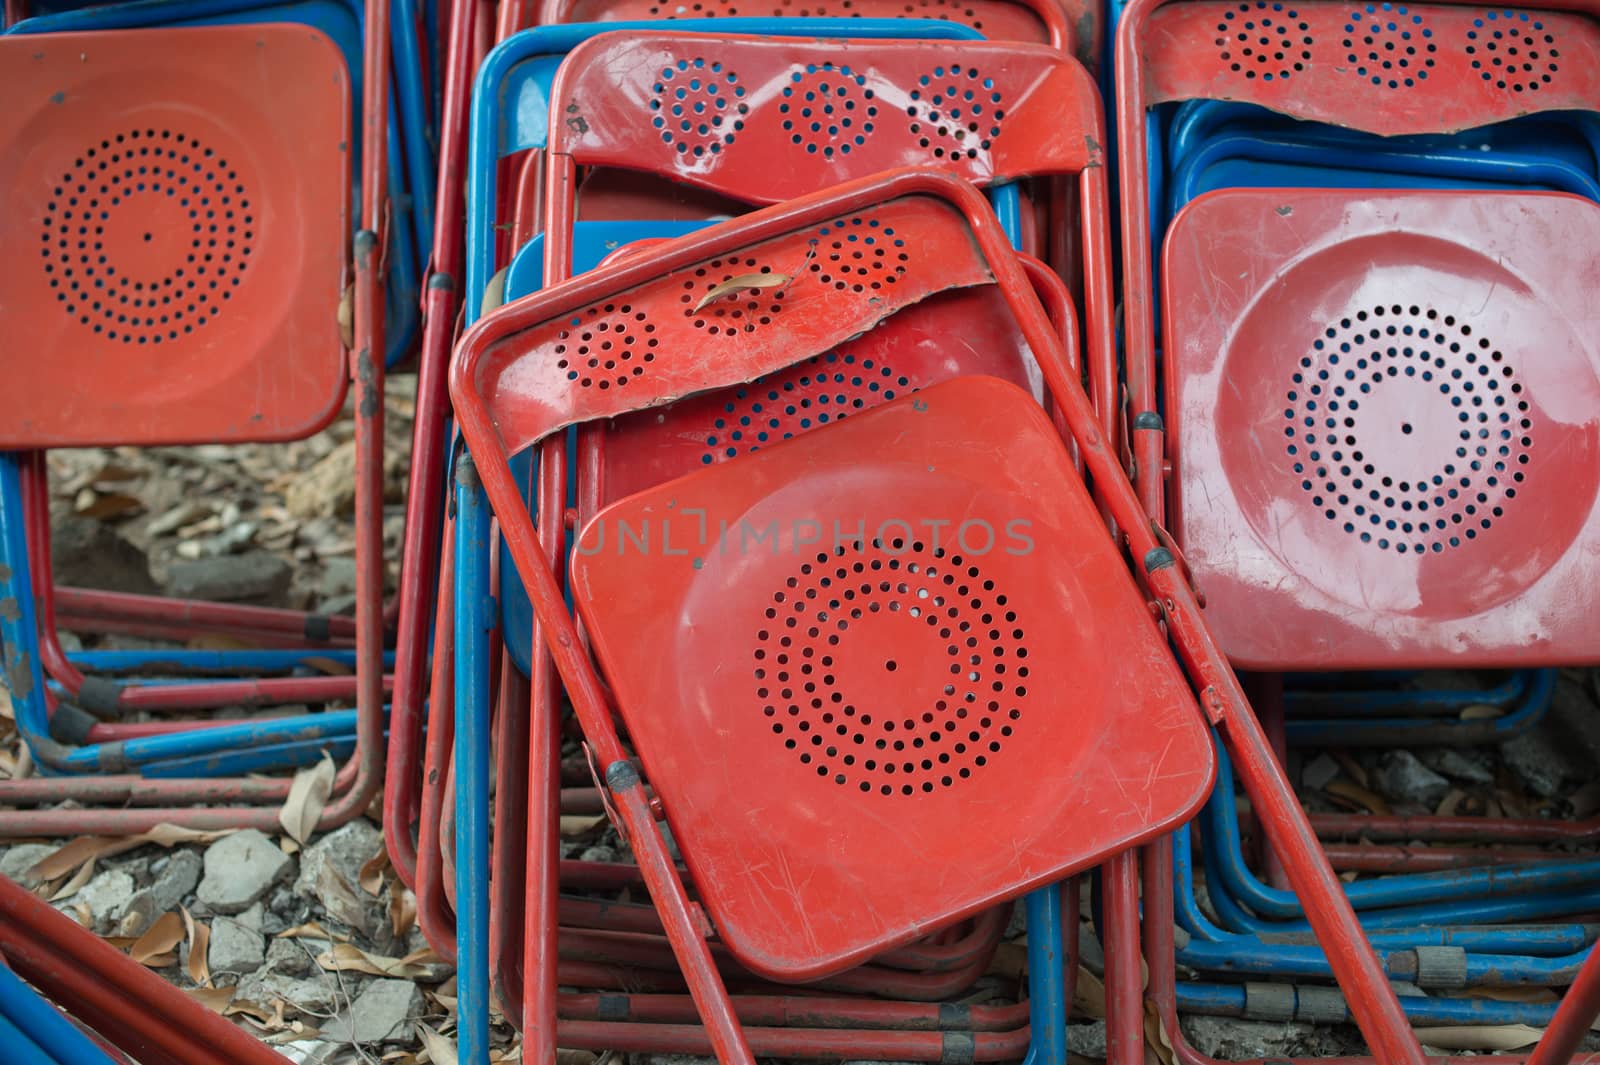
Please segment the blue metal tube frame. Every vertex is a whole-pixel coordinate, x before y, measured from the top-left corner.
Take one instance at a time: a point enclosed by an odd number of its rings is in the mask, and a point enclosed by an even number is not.
[[[1522,1024],[1537,1027],[1549,1025],[1558,1004],[1528,1004],[1481,999],[1443,998],[1403,995],[1399,1000],[1403,1012],[1414,1025],[1495,1025]],[[1179,982],[1176,987],[1177,1008],[1184,1012],[1221,1016],[1246,1017],[1246,989],[1240,985]]]
[[[322,664],[332,664],[355,669],[355,653],[352,649],[311,649],[299,650],[233,650],[225,651],[178,649],[138,650],[103,650],[70,652],[70,660],[81,669],[103,674],[123,674],[136,672],[165,677],[168,672],[209,675],[245,673],[255,676],[274,673],[288,673],[301,669],[317,671]],[[385,669],[393,669],[394,656],[392,650],[384,655]],[[163,683],[175,682],[182,678],[174,678]]]
[[[51,1059],[64,1065],[111,1065],[111,1059],[85,1034],[4,964],[0,964],[0,1017],[11,1023],[16,1031]],[[0,1046],[10,1047],[8,1034],[0,1031]]]
[[[458,1036],[461,1061],[469,1065],[487,1065],[489,1049],[489,1016],[488,871],[490,867],[490,689],[489,634],[495,623],[495,607],[488,593],[490,547],[488,502],[469,453],[463,451],[457,459],[455,534],[457,596],[454,610],[456,699],[455,710],[456,899],[458,958]],[[472,589],[472,594],[462,595],[460,589]]]
[[[8,1065],[78,1065],[77,1060],[57,1058],[48,1053],[17,1027],[4,1013],[0,1013],[0,1046],[6,1049]]]
[[[1427,906],[1438,909],[1438,923],[1449,923],[1449,902],[1600,887],[1600,858],[1578,860],[1401,875],[1360,881],[1346,885],[1346,894],[1357,911],[1406,906]],[[1214,902],[1223,891],[1264,919],[1291,920],[1303,917],[1304,910],[1292,892],[1264,884],[1248,869],[1242,850],[1230,759],[1219,742],[1217,783],[1204,810],[1205,839],[1218,856],[1214,877],[1207,876]]]
[[[1333,712],[1340,718],[1385,718],[1402,711],[1412,716],[1455,717],[1468,706],[1481,705],[1511,707],[1524,700],[1537,670],[1519,670],[1509,674],[1505,681],[1489,689],[1408,689],[1397,686],[1411,679],[1408,673],[1390,674],[1388,679],[1376,679],[1368,674],[1298,674],[1285,677],[1284,709],[1291,718],[1310,719]],[[1378,688],[1372,684],[1390,684],[1395,686]]]

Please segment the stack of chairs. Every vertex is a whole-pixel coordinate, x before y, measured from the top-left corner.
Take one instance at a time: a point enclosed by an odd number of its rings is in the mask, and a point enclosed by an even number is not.
[[[1496,858],[1477,848],[1397,849],[1384,841],[1589,840],[1593,827],[1479,818],[1307,814],[1285,775],[1291,748],[1493,744],[1530,730],[1550,711],[1560,670],[1600,659],[1592,584],[1600,383],[1587,310],[1600,231],[1600,12],[1273,0],[1134,0],[1102,9],[1054,0],[862,0],[765,8],[620,0],[421,4],[163,0],[31,10],[12,0],[0,46],[8,217],[0,303],[17,356],[0,404],[0,636],[16,718],[42,775],[0,783],[0,833],[10,836],[275,826],[293,768],[342,756],[323,829],[381,806],[388,852],[432,948],[457,965],[459,1060],[488,1065],[494,1015],[518,1029],[524,1061],[553,1061],[558,1048],[792,1059],[1064,1063],[1079,966],[1102,958],[1107,1061],[1143,1063],[1152,1029],[1184,1065],[1202,1065],[1179,1014],[1357,1024],[1375,1062],[1420,1063],[1430,1025],[1532,1024],[1547,1032],[1523,1061],[1567,1062],[1599,1009],[1600,857]],[[50,576],[48,448],[287,442],[327,426],[351,394],[358,432],[356,618],[58,589]],[[25,1061],[248,1062],[259,1048],[219,1018],[188,1026],[186,1006],[12,884],[0,890],[0,1033]],[[417,390],[397,596],[383,597],[384,371],[415,365]],[[259,650],[65,653],[57,628],[174,638],[226,630]],[[564,813],[606,815],[628,853],[614,862],[562,858]],[[971,1000],[1015,925],[1025,916],[1026,974],[1011,1001]],[[255,715],[286,702],[333,706],[293,718]],[[1478,671],[1478,688],[1440,686],[1439,669]],[[1559,989],[1558,1000],[1485,993],[1509,987]],[[350,676],[304,676],[331,656]]]

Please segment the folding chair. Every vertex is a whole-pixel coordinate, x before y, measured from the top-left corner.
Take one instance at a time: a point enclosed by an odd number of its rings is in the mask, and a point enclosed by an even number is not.
[[[583,135],[574,138],[574,126],[555,123],[549,139],[550,190],[571,182],[561,172],[565,160],[665,174],[737,199],[768,200],[857,172],[908,159],[931,160],[987,181],[1044,174],[1076,173],[1081,144],[1066,144],[1057,130],[1081,124],[1096,97],[1080,66],[1049,48],[972,43],[964,52],[968,62],[961,71],[949,70],[936,46],[909,42],[759,42],[750,37],[718,41],[665,30],[654,34],[613,34],[577,47],[558,73],[553,96],[562,108],[576,106],[586,113]],[[788,151],[824,159],[821,174],[796,167],[786,186],[771,181],[756,147],[730,147],[720,175],[697,174],[669,148],[665,150],[650,115],[588,104],[603,95],[596,72],[633,63],[644,52],[670,54],[671,62],[718,62],[735,75],[754,98],[774,97],[765,112],[753,109],[740,120],[743,142],[755,146],[776,135]],[[797,95],[818,91],[844,68],[875,71],[875,81],[847,73],[833,91],[843,108],[845,92],[870,100],[919,90],[920,81],[933,74],[963,79],[962,93],[980,70],[993,75],[982,89],[988,110],[1003,110],[1006,135],[989,146],[978,143],[1000,136],[990,131],[974,138],[970,151],[918,143],[917,131],[884,126],[849,135],[841,148],[828,147],[820,136],[808,151],[780,126],[787,121],[784,88]],[[605,458],[606,492],[623,491],[700,462],[707,445],[681,461],[661,454],[642,462],[655,445],[641,441]],[[546,257],[559,256],[559,276],[566,271],[574,225],[569,199],[554,190],[547,196]],[[469,708],[467,700],[491,688],[482,669],[457,673],[456,714],[464,720],[483,722],[474,730],[481,737],[488,715]],[[856,404],[867,405],[892,396],[905,382],[848,381],[842,376],[837,390]],[[692,431],[704,439],[714,419],[707,417],[664,431],[667,439]],[[535,707],[551,692],[550,674],[534,665]],[[457,595],[476,596],[465,569],[457,568]],[[482,889],[468,862],[460,867],[467,892]],[[1112,370],[1104,365],[1096,370],[1100,387],[1109,393]],[[786,431],[801,432],[811,422],[801,413]],[[478,203],[493,203],[492,186],[471,198]],[[540,502],[539,513],[560,512],[547,498]],[[481,165],[470,168],[474,180],[493,171]],[[964,129],[946,136],[952,146],[967,134]],[[930,99],[947,90],[942,84],[929,91]],[[788,387],[810,382],[798,374]],[[478,779],[457,773],[458,801],[462,779]],[[479,128],[498,129],[487,117]],[[874,118],[863,110],[862,119],[871,127]],[[457,744],[470,741],[457,729]],[[503,601],[517,598],[509,589]]]
[[[1000,382],[957,378],[788,441],[637,493],[594,515],[573,558],[571,586],[589,638],[718,935],[754,971],[786,979],[815,978],[1009,895],[1107,859],[1190,814],[1212,780],[1202,716],[1053,427],[1028,394]],[[464,338],[452,369],[452,395],[464,432],[618,813],[721,1057],[750,1060],[634,766],[613,729],[610,705],[507,467],[509,456],[565,427],[752,381],[878,328],[909,341],[939,294],[977,286],[1006,301],[1019,333],[966,335],[967,342],[1026,343],[1115,523],[1124,535],[1208,710],[1239,755],[1263,819],[1285,852],[1369,1039],[1391,1060],[1423,1060],[1382,975],[1234,681],[1211,641],[1181,567],[1146,518],[986,206],[970,186],[942,174],[908,171],[857,182],[718,226],[645,260],[595,272],[505,308]],[[940,633],[941,617],[960,623],[970,598],[980,613],[1019,627],[1073,622],[1061,656],[1030,661],[1030,677],[997,679],[1001,719],[984,712],[981,678],[1022,646],[969,669],[950,695],[928,670],[929,722],[858,718],[923,688],[897,674],[911,633]],[[992,553],[954,563],[952,551],[889,529],[822,546],[813,562],[793,521],[834,519],[875,529],[904,509],[945,509],[953,523],[1028,515],[1034,547],[1053,559],[1046,571]],[[714,537],[676,557],[588,555],[602,521],[661,524],[703,502],[711,530],[778,522],[772,554],[722,554]],[[1024,834],[1002,855],[961,848],[961,882],[927,874],[953,858],[947,847],[992,796]],[[693,306],[752,258],[789,278],[774,290],[725,289],[721,316]],[[954,725],[970,694],[978,739],[934,753],[922,728]],[[1007,703],[1062,686],[1078,695],[1072,719]],[[1086,312],[1097,355],[1108,346],[1109,292],[1095,285]],[[851,245],[880,230],[886,267],[858,274]],[[1122,1046],[1142,1023],[1136,997],[1112,1000]],[[1082,176],[1089,217],[1102,219],[1104,173],[1093,165]],[[1035,787],[1029,756],[1074,781],[1065,793]],[[885,631],[881,643],[849,653],[839,624]],[[730,311],[783,298],[748,323],[773,339],[755,344]],[[1027,745],[1003,743],[1011,709],[1033,724]],[[682,669],[678,654],[626,655],[622,646],[674,647],[707,667]],[[857,560],[866,572],[907,574],[905,602],[892,577],[855,587]],[[818,693],[799,693],[789,669],[812,660]],[[745,645],[752,657],[743,670],[721,668],[726,647]],[[481,621],[457,631],[463,661],[481,641]],[[706,729],[710,706],[750,706]],[[1062,133],[1098,163],[1083,129]],[[1119,953],[1113,985],[1127,983],[1130,954]],[[922,738],[926,754],[883,753]],[[776,882],[739,876],[737,870],[776,870]],[[1136,670],[1108,673],[1107,661],[1139,662]],[[843,724],[848,744],[822,739]],[[1117,783],[1126,771],[1140,781],[1132,792]],[[938,604],[954,587],[964,606]]]
[[[1501,353],[1519,326],[1551,340],[1536,374],[1578,374],[1561,385],[1564,432],[1583,433],[1582,397],[1592,376],[1583,347],[1506,307],[1516,297],[1547,312],[1572,296],[1540,272],[1519,274],[1520,297],[1503,294],[1462,314],[1453,304],[1488,275],[1474,268],[1485,248],[1505,262],[1528,260],[1530,247],[1505,236],[1515,216],[1524,236],[1555,219],[1582,232],[1593,206],[1553,194],[1235,190],[1202,196],[1176,218],[1164,251],[1165,396],[1156,399],[1147,214],[1148,171],[1142,122],[1155,103],[1222,95],[1299,117],[1387,135],[1439,132],[1487,124],[1529,111],[1589,106],[1594,102],[1595,27],[1576,16],[1412,6],[1358,40],[1349,11],[1320,3],[1274,6],[1140,3],[1129,7],[1119,41],[1128,361],[1141,494],[1152,509],[1163,505],[1163,461],[1172,456],[1174,531],[1208,594],[1221,646],[1238,663],[1264,669],[1394,668],[1432,664],[1531,665],[1586,659],[1580,613],[1549,612],[1545,572],[1580,563],[1568,553],[1583,520],[1558,515],[1583,510],[1581,481],[1525,535],[1537,561],[1506,563],[1502,526],[1530,520],[1511,500],[1529,490],[1520,481],[1543,467],[1522,442],[1540,417],[1534,383],[1517,380],[1527,361]],[[1146,909],[1157,1006],[1170,1011],[1171,923]],[[1392,30],[1397,67],[1377,85],[1345,59]],[[1279,381],[1286,385],[1273,399],[1272,448],[1241,464],[1243,433],[1264,440],[1269,429],[1246,409]],[[1147,855],[1146,906],[1171,900],[1171,855],[1158,846]],[[1222,253],[1218,229],[1248,217],[1265,220],[1247,245]],[[1426,449],[1440,468],[1402,473],[1396,459]],[[1220,373],[1243,385],[1236,404],[1216,393]],[[1225,273],[1234,293],[1199,309]],[[1281,494],[1270,470],[1281,460],[1291,492]],[[1533,648],[1518,616],[1541,618]],[[1256,318],[1237,303],[1270,292]],[[1479,562],[1491,541],[1501,545],[1488,571]],[[1269,530],[1259,506],[1279,505]],[[1256,330],[1279,313],[1271,338]],[[1236,535],[1223,558],[1217,536]]]
[[[27,466],[26,498],[34,519],[28,538],[33,551],[35,586],[41,595],[41,651],[47,671],[73,697],[107,713],[116,711],[123,698],[117,682],[88,672],[177,674],[193,670],[218,676],[284,673],[303,667],[308,658],[331,659],[353,666],[353,652],[329,645],[328,638],[353,634],[353,622],[290,611],[220,604],[176,603],[161,598],[52,587],[49,577],[48,475],[41,460]],[[180,0],[168,3],[134,3],[74,10],[28,19],[8,31],[19,35],[165,26],[247,23],[264,19],[301,22],[319,29],[339,46],[355,85],[355,106],[361,91],[361,9],[356,3],[321,5],[300,3],[264,9],[257,0]],[[402,63],[391,107],[403,119],[390,126],[389,148],[394,203],[402,212],[388,256],[388,362],[393,363],[409,351],[416,334],[417,254],[412,232],[427,220],[431,231],[431,169],[422,139],[422,87],[418,73]],[[354,696],[353,677],[310,679],[258,686],[222,683],[220,688],[188,683],[181,692],[146,682],[130,697],[131,705],[229,706],[242,703],[315,702]],[[68,655],[55,639],[58,601],[69,627],[93,631],[135,631],[187,640],[194,632],[224,628],[277,649],[239,653],[188,650],[87,652]],[[428,182],[429,192],[408,196],[402,176]],[[394,24],[397,46],[409,21],[404,11]]]
[[[347,374],[334,313],[346,278],[344,242],[328,240],[347,220],[349,120],[346,73],[338,53],[320,33],[298,25],[164,29],[158,40],[195,56],[177,74],[161,59],[154,30],[0,40],[12,55],[7,126],[9,187],[20,204],[3,239],[41,253],[10,257],[6,284],[19,296],[6,324],[20,342],[51,357],[14,368],[19,385],[0,406],[0,445],[15,450],[100,444],[291,439],[321,427],[340,407]],[[381,510],[381,361],[369,355],[382,338],[374,229],[362,229],[355,243],[355,372],[360,390],[357,421],[359,566],[357,757],[345,766],[325,824],[359,814],[376,784],[382,737]],[[77,747],[56,743],[38,655],[15,455],[0,463],[7,598],[5,655],[20,725],[41,763],[54,769],[124,771],[173,752],[206,753],[239,740],[237,724],[181,736],[158,736]],[[8,804],[30,794],[108,802],[281,802],[287,783],[242,780],[146,782],[115,776],[95,782],[6,783]],[[222,826],[275,824],[272,808],[222,807],[198,810],[160,809],[15,811],[2,820],[13,834],[135,831],[165,821]],[[379,228],[383,212],[385,99],[366,100],[364,218]],[[367,86],[387,84],[386,8],[378,2],[368,11]],[[277,723],[285,740],[298,729],[324,727],[314,720]],[[123,117],[119,129],[105,125],[109,100]],[[93,723],[70,739],[93,741]]]
[[[460,168],[472,174],[466,188],[465,247],[458,232],[439,244],[446,276],[465,275],[465,321],[475,322],[495,268],[496,206],[503,197],[496,178],[502,158],[541,150],[546,146],[548,98],[555,67],[570,49],[598,33],[629,27],[613,24],[540,27],[504,41],[484,60],[474,103],[473,134],[459,166],[441,168],[441,178],[460,190]],[[398,628],[394,726],[386,788],[386,822],[393,864],[418,888],[420,918],[436,948],[449,957],[454,949],[450,918],[443,900],[452,878],[437,878],[441,824],[447,824],[453,805],[440,801],[453,734],[449,674],[432,687],[429,748],[425,758],[417,756],[420,744],[429,604],[417,582],[408,581],[401,591],[403,607]],[[429,399],[419,401],[403,572],[426,573],[441,542],[442,513],[429,502],[443,490],[444,442],[442,350],[450,334],[442,325],[450,319],[443,309],[428,314],[441,328],[427,335],[419,393]],[[948,40],[977,39],[976,32],[957,24],[926,20],[812,19],[736,19],[675,24],[682,31],[711,29],[780,35],[802,31],[840,38],[910,37]],[[449,668],[449,595],[442,596],[434,630],[433,669]],[[542,285],[542,269],[517,275],[516,285]],[[435,867],[424,874],[415,873],[420,843]],[[513,595],[515,618],[532,620],[524,597]],[[429,287],[430,298],[443,305],[454,285]],[[518,660],[526,673],[531,639],[520,639]],[[532,258],[519,258],[512,271],[543,264]],[[418,798],[419,775],[436,784]],[[459,203],[460,193],[440,193],[440,203]],[[503,779],[515,782],[521,778],[509,770]],[[505,749],[519,751],[525,744],[511,743]],[[405,597],[418,593],[414,608]],[[525,637],[526,625],[513,631]]]
[[[12,1019],[28,1038],[25,1044],[9,1038],[4,1045],[8,1062],[30,1065],[36,1060],[71,1065],[95,1065],[112,1060],[68,1021],[20,985],[22,979],[111,1046],[144,1065],[280,1065],[284,1060],[276,1051],[150,971],[9,880],[0,877],[0,955],[11,968],[0,963],[0,1028]],[[52,1057],[29,1057],[32,1047]]]

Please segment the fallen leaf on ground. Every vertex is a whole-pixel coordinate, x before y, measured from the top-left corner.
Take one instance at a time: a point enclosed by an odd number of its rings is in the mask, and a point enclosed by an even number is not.
[[[1537,1043],[1545,1030],[1524,1025],[1472,1026],[1465,1025],[1417,1029],[1417,1038],[1428,1046],[1443,1050],[1464,1051],[1492,1051],[1507,1052]]]
[[[1380,796],[1355,782],[1335,779],[1324,788],[1325,794],[1349,802],[1370,813],[1388,815],[1391,811],[1389,804]]]
[[[145,833],[128,837],[86,836],[76,838],[34,864],[28,871],[28,876],[38,881],[52,881],[67,875],[87,862],[123,853],[146,844],[170,847],[179,843],[210,843],[237,830],[205,831],[193,830],[170,824],[162,824]]]
[[[384,874],[390,867],[387,847],[381,846],[378,852],[364,863],[359,871],[358,878],[361,888],[370,895],[376,897],[382,892],[385,878]]]
[[[398,958],[368,953],[349,943],[336,943],[330,949],[317,956],[315,960],[323,969],[331,971],[350,971],[401,979],[435,978],[442,979],[448,969],[438,955],[426,948]]]
[[[184,939],[186,930],[183,918],[174,912],[167,912],[157,919],[148,931],[138,938],[129,949],[129,955],[133,960],[150,968],[162,968],[172,964],[176,960],[175,949]]]
[[[230,987],[206,987],[187,990],[189,995],[214,1012],[223,1013],[232,1001],[235,994],[235,989]]]
[[[190,943],[190,950],[187,971],[192,982],[203,987],[209,986],[211,980],[208,966],[209,926],[194,920],[189,910],[185,907],[180,907],[187,937]]]
[[[57,901],[75,894],[91,879],[96,867],[96,859],[92,856],[88,861],[78,868],[77,872],[68,880],[58,888],[48,894],[49,901]],[[41,892],[47,889],[41,886]]]
[[[426,1024],[419,1022],[417,1028],[420,1040],[434,1065],[458,1065],[459,1060],[454,1042],[441,1035]]]
[[[348,937],[331,932],[314,920],[285,930],[277,934],[275,938],[280,939],[318,939],[333,942],[346,940]]]
[[[304,768],[296,772],[284,804],[279,812],[278,819],[288,835],[303,845],[317,826],[331,793],[336,771],[333,761],[325,752],[323,759],[314,766]]]
[[[393,934],[398,938],[404,936],[415,925],[417,912],[416,900],[413,892],[396,883],[392,888],[388,904],[388,913]]]

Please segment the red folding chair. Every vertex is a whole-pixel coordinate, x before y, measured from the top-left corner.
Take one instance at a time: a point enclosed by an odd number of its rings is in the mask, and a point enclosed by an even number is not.
[[[1206,718],[1230,745],[1368,1039],[1386,1060],[1422,1062],[1421,1052],[1226,663],[1217,652],[1181,566],[1144,513],[986,205],[969,185],[941,173],[904,171],[841,186],[684,238],[650,259],[595,272],[502,309],[464,337],[451,371],[454,405],[551,651],[720,1057],[752,1061],[704,941],[709,924],[748,969],[777,979],[816,979],[1023,891],[1117,856],[1193,813],[1213,778]],[[702,470],[623,498],[593,515],[572,558],[570,586],[604,682],[564,604],[562,584],[514,486],[509,456],[573,424],[603,421],[745,383],[866,337],[911,351],[952,337],[924,330],[949,294],[985,294],[1010,310],[1013,327],[958,333],[962,348],[1030,351],[1154,602],[1147,604],[1052,424],[1024,390],[981,377],[950,380],[750,455],[710,457]],[[772,550],[724,552],[716,535],[671,556],[608,552],[596,539],[607,528],[678,527],[702,508],[710,530],[775,527]],[[1024,554],[929,544],[929,534],[890,526],[904,512],[962,524],[1030,521]],[[621,715],[706,907],[692,910],[634,763],[617,735],[613,708]],[[1111,325],[1109,293],[1097,287],[1085,311],[1098,346]],[[852,530],[864,532],[820,545],[801,532],[816,522]],[[763,289],[739,284],[753,260],[786,280]],[[1086,204],[1103,203],[1104,169],[1092,165],[1082,176]],[[1137,946],[1107,961],[1138,988]],[[1138,1042],[1137,995],[1113,1016]],[[1180,671],[1153,616],[1161,616],[1192,679]],[[753,299],[761,307],[740,325],[731,313]]]
[[[1233,190],[1199,198],[1172,223],[1163,257],[1164,404],[1157,401],[1144,118],[1149,107],[1194,98],[1228,98],[1381,134],[1450,132],[1541,110],[1594,107],[1600,96],[1600,26],[1580,15],[1424,5],[1386,7],[1358,27],[1347,7],[1330,4],[1183,3],[1137,0],[1126,12],[1118,40],[1127,352],[1133,447],[1142,500],[1153,515],[1172,505],[1174,531],[1203,589],[1220,648],[1239,664],[1266,670],[1353,669],[1419,665],[1532,665],[1593,659],[1594,607],[1564,591],[1591,574],[1594,478],[1586,458],[1600,428],[1595,354],[1568,316],[1586,303],[1587,234],[1600,222],[1593,203],[1551,194]],[[1171,855],[1159,845],[1146,853],[1145,907],[1152,996],[1176,1033],[1172,996]],[[1314,818],[1315,825],[1418,837],[1429,818]]]
[[[0,270],[13,300],[4,322],[18,343],[40,356],[12,367],[17,384],[0,399],[0,447],[16,451],[116,443],[269,442],[304,436],[326,424],[340,408],[348,373],[358,380],[358,631],[359,753],[341,771],[325,825],[360,814],[378,784],[382,755],[381,362],[367,353],[382,337],[377,255],[383,214],[385,110],[381,88],[366,99],[363,231],[354,246],[355,350],[347,369],[335,315],[348,275],[346,242],[328,240],[347,222],[349,94],[342,59],[322,35],[299,26],[229,26],[0,39],[15,61],[3,64],[13,105],[0,122],[8,181],[16,207],[0,232],[17,253]],[[9,835],[142,831],[164,821],[215,827],[276,824],[272,806],[167,807],[187,803],[282,802],[288,782],[238,779],[153,781],[115,774],[97,779],[7,782],[0,794],[8,805],[81,800],[143,805],[148,809],[8,811],[0,821]],[[386,84],[386,8],[380,0],[368,12],[367,85]],[[175,67],[151,47],[157,32],[186,62]],[[118,753],[114,743],[103,749],[101,765],[114,769]],[[42,695],[36,688],[14,692],[19,700]],[[38,664],[12,661],[23,677]]]

